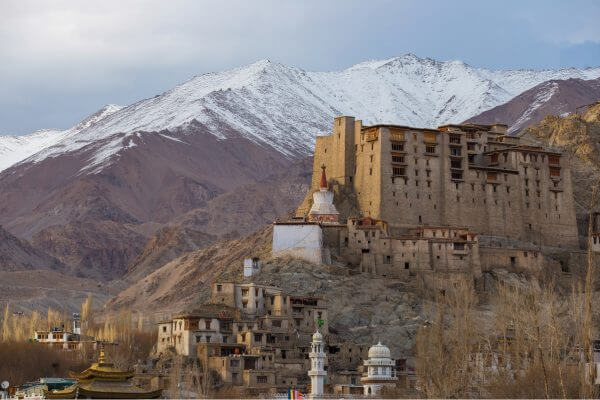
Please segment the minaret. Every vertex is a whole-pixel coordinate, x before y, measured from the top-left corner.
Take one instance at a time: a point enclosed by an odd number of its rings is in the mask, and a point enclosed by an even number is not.
[[[310,398],[315,399],[322,398],[324,391],[324,384],[327,374],[324,368],[326,357],[324,350],[324,346],[323,335],[317,330],[312,337],[312,349],[308,356],[311,360],[311,368],[308,373],[311,380],[311,389]]]

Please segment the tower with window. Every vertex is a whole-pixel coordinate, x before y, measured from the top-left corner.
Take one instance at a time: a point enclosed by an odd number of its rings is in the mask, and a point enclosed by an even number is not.
[[[324,349],[324,344],[323,335],[318,330],[313,334],[312,339],[311,350],[309,357],[311,360],[311,368],[308,373],[311,380],[311,389],[310,398],[317,399],[322,397],[324,393],[324,385],[327,374],[325,370],[325,365],[326,357]]]

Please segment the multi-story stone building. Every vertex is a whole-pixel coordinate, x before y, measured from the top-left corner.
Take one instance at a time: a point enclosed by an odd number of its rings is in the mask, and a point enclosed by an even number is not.
[[[157,356],[172,353],[190,358],[196,358],[217,374],[224,385],[257,392],[281,391],[291,387],[305,387],[308,381],[306,374],[309,362],[308,356],[312,334],[318,327],[323,334],[328,334],[327,304],[323,299],[306,296],[296,296],[284,293],[280,288],[253,283],[215,282],[211,288],[210,302],[199,307],[194,311],[174,315],[168,320],[158,324]]]
[[[354,203],[345,207],[339,206],[340,220],[359,215],[385,221],[392,228],[401,227],[407,228],[425,226],[463,227],[480,235],[499,236],[536,245],[570,248],[578,247],[578,237],[568,158],[555,150],[519,144],[519,138],[507,135],[507,125],[446,125],[433,130],[394,125],[364,126],[352,117],[335,118],[332,135],[317,137],[315,148],[312,187],[298,211],[298,217],[306,217],[311,207],[313,192],[320,190],[323,165],[336,192],[345,194],[344,201]]]

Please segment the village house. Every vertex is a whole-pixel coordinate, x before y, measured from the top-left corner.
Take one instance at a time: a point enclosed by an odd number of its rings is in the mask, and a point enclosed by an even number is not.
[[[181,356],[195,358],[215,372],[223,384],[260,392],[284,390],[291,386],[305,388],[307,384],[306,371],[309,367],[310,338],[317,327],[324,334],[329,333],[326,301],[319,298],[286,294],[280,288],[248,282],[243,283],[229,282],[214,282],[211,287],[210,302],[191,312],[176,314],[168,320],[158,324],[157,355],[172,353]],[[360,362],[357,356],[354,365]]]
[[[68,328],[63,325],[49,328],[49,330],[35,330],[33,336],[33,341],[56,349],[69,350],[80,350],[85,347],[96,350],[100,344],[108,346],[114,346],[118,344],[116,343],[99,340],[93,337],[82,334],[80,317],[78,313],[73,313],[71,324],[71,328]]]

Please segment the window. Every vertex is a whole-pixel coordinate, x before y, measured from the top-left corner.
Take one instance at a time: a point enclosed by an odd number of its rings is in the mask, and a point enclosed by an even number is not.
[[[404,143],[402,142],[398,142],[392,141],[391,144],[392,150],[395,151],[404,151]]]
[[[452,147],[451,150],[451,155],[454,156],[461,156],[461,148],[459,147]]]
[[[405,270],[408,270],[410,266],[409,262],[405,262],[404,267]]]
[[[258,376],[257,377],[257,383],[261,383],[264,384],[268,382],[267,376],[260,375]]]
[[[217,292],[221,292],[222,290],[222,285],[219,284],[215,287],[217,288]]]
[[[452,171],[451,176],[452,179],[457,180],[462,180],[462,171]]]
[[[395,163],[404,163],[404,156],[396,155],[392,155],[392,162]]]
[[[551,167],[549,168],[550,176],[553,177],[560,177],[560,168],[558,167]]]
[[[462,160],[451,160],[451,168],[456,169],[461,169],[462,167]]]
[[[434,146],[427,145],[426,148],[426,153],[433,154],[435,153],[436,147]]]
[[[455,144],[460,144],[460,136],[458,135],[450,135],[449,142]]]

